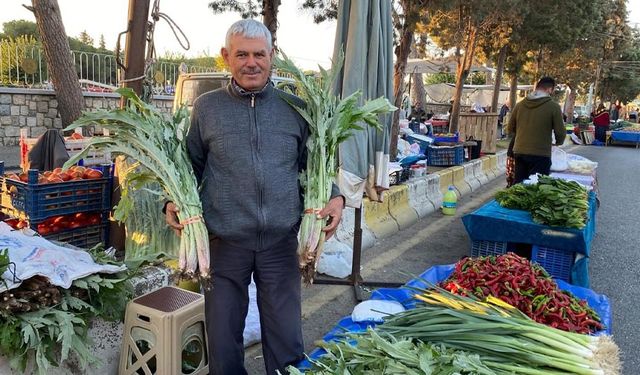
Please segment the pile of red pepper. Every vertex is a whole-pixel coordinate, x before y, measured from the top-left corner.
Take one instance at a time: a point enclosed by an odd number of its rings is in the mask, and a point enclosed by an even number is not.
[[[446,280],[442,282],[440,286],[453,293],[467,296],[472,295],[481,299],[491,295],[504,301],[515,307],[537,322],[562,330],[584,334],[594,333],[604,328],[597,313],[589,307],[586,301],[577,298],[568,292],[560,290],[557,285],[542,267],[527,260],[513,253],[508,253],[504,255],[473,258],[466,258],[458,262],[452,275]]]

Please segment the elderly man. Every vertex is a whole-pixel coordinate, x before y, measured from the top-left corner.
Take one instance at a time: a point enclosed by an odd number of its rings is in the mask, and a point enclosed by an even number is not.
[[[301,103],[300,99],[274,88],[269,79],[273,52],[270,31],[262,24],[254,20],[241,20],[232,25],[226,34],[226,44],[221,53],[233,76],[227,87],[201,95],[194,104],[187,144],[196,177],[202,186],[201,195],[205,219],[210,235],[213,288],[205,293],[206,322],[209,341],[209,365],[212,374],[247,374],[244,365],[243,330],[249,302],[248,287],[253,275],[257,288],[257,299],[260,315],[263,351],[266,373],[271,375],[304,358],[301,324],[301,285],[297,256],[297,233],[303,208],[298,174],[306,165],[306,142],[309,130],[307,124],[284,98]],[[319,215],[330,218],[324,230],[329,237],[334,232],[341,218],[344,200],[335,187],[331,199]],[[176,207],[170,203],[166,207],[167,222],[178,231],[183,227],[176,221]]]

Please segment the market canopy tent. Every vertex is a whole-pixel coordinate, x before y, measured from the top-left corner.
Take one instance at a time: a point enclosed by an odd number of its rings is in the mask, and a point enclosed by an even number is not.
[[[438,59],[408,59],[405,72],[408,74],[427,74],[448,73],[455,74],[457,65],[455,57],[451,56]],[[495,72],[495,69],[477,65],[473,65],[470,70],[470,72]]]
[[[392,41],[393,29],[391,21],[391,8],[389,2],[343,0],[340,4],[333,57],[335,62],[344,51],[344,64],[335,89],[336,94],[346,97],[359,90],[363,93],[362,100],[369,100],[383,96],[393,103],[393,88]],[[388,114],[379,117],[383,127],[382,131],[369,127],[362,131],[355,132],[353,136],[340,145],[338,185],[345,196],[347,206],[358,208],[362,205],[363,191],[374,201],[381,200],[377,193],[389,187],[388,169],[390,132],[392,116]]]
[[[344,64],[335,89],[336,94],[345,97],[359,90],[363,92],[362,101],[378,98],[382,96],[393,102],[393,47],[392,43],[393,29],[391,18],[391,1],[379,1],[341,0],[339,4],[338,17],[333,57],[335,62],[344,51]],[[388,283],[363,282],[360,276],[360,261],[362,240],[361,215],[362,196],[365,191],[371,200],[380,200],[378,192],[389,188],[388,170],[390,132],[392,116],[388,114],[380,117],[380,121],[383,126],[382,130],[368,127],[355,133],[352,137],[340,145],[339,156],[340,169],[337,183],[346,199],[347,205],[355,208],[355,221],[352,272],[349,281],[337,279],[331,280],[316,278],[315,283],[340,284],[353,285],[357,299],[362,300],[359,287],[364,285],[375,286],[388,286]]]
[[[484,107],[491,105],[492,97],[494,89],[494,85],[464,85],[461,99],[463,104],[471,105],[477,103]],[[425,85],[425,91],[427,98],[436,103],[448,103],[455,94],[455,84],[451,83],[439,83],[437,84]],[[498,103],[505,103],[509,98],[509,92],[510,88],[507,86],[501,86],[500,90]],[[533,85],[518,85],[517,89],[521,91],[533,90]]]

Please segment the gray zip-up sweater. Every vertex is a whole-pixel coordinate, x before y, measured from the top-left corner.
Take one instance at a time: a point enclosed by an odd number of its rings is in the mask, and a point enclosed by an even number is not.
[[[277,89],[269,83],[262,91],[255,93],[242,92],[232,83],[226,87],[201,95],[194,104],[187,141],[188,150],[198,182],[201,183],[201,197],[206,225],[210,233],[233,245],[258,251],[271,247],[287,235],[296,233],[303,208],[303,201],[298,177],[300,172],[306,165],[306,142],[308,135],[308,126],[302,117],[285,101],[284,97],[303,105],[302,100]],[[332,197],[340,194],[334,185]]]

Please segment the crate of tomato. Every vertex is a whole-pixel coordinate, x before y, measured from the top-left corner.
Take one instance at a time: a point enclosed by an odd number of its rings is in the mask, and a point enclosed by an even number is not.
[[[108,235],[108,211],[88,213],[84,212],[73,214],[63,215],[51,217],[40,221],[33,221],[29,222],[25,220],[15,218],[5,220],[5,223],[11,226],[15,229],[21,229],[29,227],[43,237],[49,240],[67,243],[82,248],[89,248],[101,242],[106,242]]]
[[[1,196],[0,205],[3,212],[7,215],[35,222],[39,222],[52,217],[79,213],[111,210],[111,193],[112,179],[110,171],[112,165],[103,165],[93,168],[87,168],[80,166],[75,166],[63,172],[59,167],[52,171],[42,172],[35,170],[30,170],[26,173],[4,175],[4,164],[0,161],[0,182]]]

